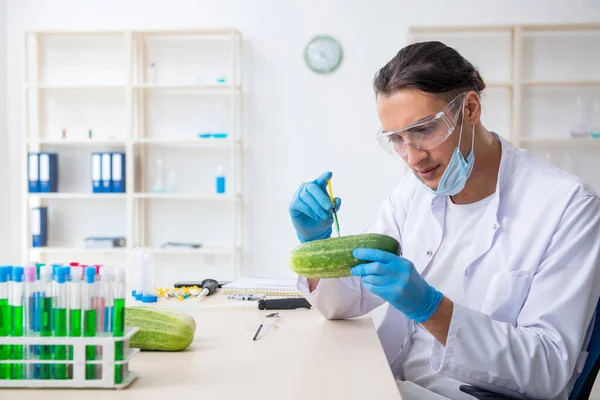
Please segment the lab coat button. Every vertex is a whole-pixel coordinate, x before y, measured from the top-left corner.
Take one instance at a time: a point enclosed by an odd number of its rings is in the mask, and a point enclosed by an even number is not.
[[[428,250],[426,254],[427,254],[427,256],[431,257],[433,253],[431,250]]]
[[[493,227],[494,230],[496,230],[500,227],[499,226],[496,222]]]
[[[468,270],[465,270],[464,273],[465,276],[469,275],[468,274]]]

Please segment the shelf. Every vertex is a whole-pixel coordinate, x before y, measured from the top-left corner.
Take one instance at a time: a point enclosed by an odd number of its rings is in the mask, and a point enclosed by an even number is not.
[[[29,193],[30,198],[37,198],[45,200],[68,200],[72,199],[83,200],[121,200],[126,198],[126,193]]]
[[[128,86],[124,84],[74,84],[40,84],[38,85],[26,85],[27,90],[28,89],[59,90],[117,90],[126,89]]]
[[[136,84],[132,86],[135,88],[142,89],[165,90],[193,90],[219,93],[220,92],[230,92],[234,90],[240,90],[240,87],[237,85],[225,84],[149,84]]]
[[[231,148],[235,144],[239,143],[239,141],[234,141],[230,139],[213,139],[215,138],[182,139],[142,138],[144,139],[135,139],[133,143],[140,144],[172,146],[191,146],[207,148]]]
[[[534,145],[557,146],[584,146],[588,147],[595,146],[600,146],[600,139],[588,138],[522,138],[520,142],[524,145]]]
[[[186,200],[209,201],[231,202],[239,200],[239,196],[227,195],[228,194],[218,195],[217,194],[211,195],[196,194],[176,193],[136,193],[132,196],[137,199],[162,200]]]
[[[59,145],[66,145],[64,146],[72,145],[76,146],[83,145],[95,146],[106,145],[118,145],[125,146],[126,142],[124,140],[110,139],[103,140],[89,139],[67,139],[56,138],[52,139],[30,139],[26,142],[31,145],[42,145],[46,144]]]
[[[560,86],[568,87],[591,86],[596,86],[600,87],[600,80],[596,81],[522,81],[520,85],[527,86]]]
[[[111,248],[103,249],[75,247],[72,248],[68,247],[30,247],[30,251],[47,254],[82,254],[86,253],[93,254],[107,254],[122,255],[126,255],[128,252],[127,248]]]
[[[167,249],[163,248],[149,248],[150,251],[157,255],[225,255],[232,254],[236,248],[230,247],[202,247],[195,249],[175,249],[171,248]]]

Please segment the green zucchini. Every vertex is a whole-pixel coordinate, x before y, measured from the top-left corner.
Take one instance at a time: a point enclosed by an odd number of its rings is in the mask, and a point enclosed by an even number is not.
[[[290,261],[290,269],[301,276],[312,278],[330,278],[350,276],[350,271],[354,266],[366,262],[355,259],[352,255],[353,250],[360,248],[372,248],[381,250],[392,253],[397,254],[400,246],[397,240],[389,236],[380,234],[361,234],[313,241],[304,243],[298,246],[291,252]]]
[[[128,327],[138,327],[141,329],[130,339],[130,347],[143,350],[162,351],[180,351],[186,349],[193,341],[196,328],[195,320],[187,313],[169,310],[140,306],[135,307],[127,307],[125,311],[125,325]]]

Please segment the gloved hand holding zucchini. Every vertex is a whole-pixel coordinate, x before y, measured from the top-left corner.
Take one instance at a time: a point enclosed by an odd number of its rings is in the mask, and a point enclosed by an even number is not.
[[[296,274],[309,278],[331,278],[351,276],[350,269],[364,262],[353,256],[353,250],[360,248],[368,248],[377,249],[392,253],[397,254],[400,246],[397,240],[386,235],[371,233],[372,234],[353,235],[312,241],[301,244],[292,251],[290,259],[290,267]]]

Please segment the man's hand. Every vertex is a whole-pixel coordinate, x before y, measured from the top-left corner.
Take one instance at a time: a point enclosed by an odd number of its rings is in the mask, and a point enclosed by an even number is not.
[[[421,323],[427,321],[436,311],[443,297],[441,293],[427,283],[415,269],[413,263],[403,258],[391,253],[375,249],[355,249],[352,255],[357,259],[369,262],[358,265],[351,270],[352,275],[360,277],[366,289],[385,300],[402,312],[409,318]]]

